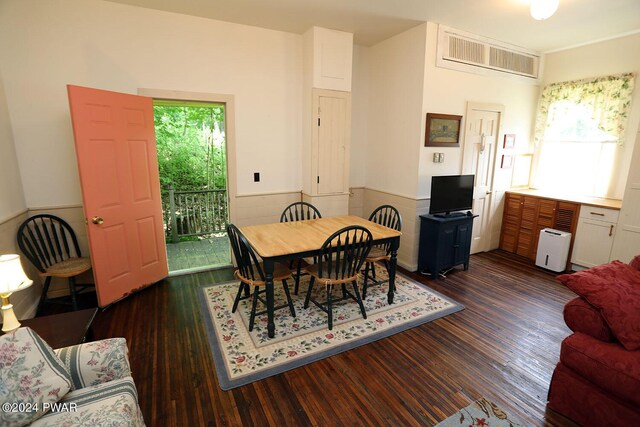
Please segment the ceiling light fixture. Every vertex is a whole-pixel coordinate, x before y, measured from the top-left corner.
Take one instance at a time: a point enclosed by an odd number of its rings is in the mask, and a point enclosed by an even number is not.
[[[559,0],[531,0],[530,14],[534,19],[539,20],[543,20],[547,19],[553,15],[557,9],[559,4]]]

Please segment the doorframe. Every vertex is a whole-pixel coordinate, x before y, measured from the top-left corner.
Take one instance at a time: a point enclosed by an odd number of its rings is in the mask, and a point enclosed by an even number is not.
[[[485,241],[482,246],[481,251],[485,252],[493,248],[492,239],[495,216],[499,202],[496,191],[496,168],[498,155],[502,132],[505,109],[504,104],[490,103],[485,103],[467,102],[465,113],[465,117],[469,119],[471,110],[478,110],[490,112],[495,112],[499,114],[495,146],[493,150],[493,160],[489,166],[491,169],[491,182],[489,200],[489,208],[490,214],[488,219],[487,226],[483,231],[488,234]],[[462,169],[464,174],[464,151],[467,147],[467,142],[468,134],[465,129],[464,144],[462,156]],[[467,121],[465,119],[465,127]],[[495,245],[496,249],[499,246]]]
[[[229,219],[231,223],[236,223],[237,176],[236,165],[235,124],[235,95],[198,92],[181,91],[146,88],[138,88],[138,94],[156,99],[160,99],[180,101],[195,101],[225,104],[225,127],[227,166],[227,184],[229,208]]]

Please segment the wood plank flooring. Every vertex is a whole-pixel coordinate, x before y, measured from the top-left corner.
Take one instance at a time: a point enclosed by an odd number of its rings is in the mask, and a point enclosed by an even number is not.
[[[400,425],[415,426],[434,425],[480,397],[487,397],[528,425],[573,425],[567,419],[546,409],[546,398],[551,375],[559,356],[560,341],[570,333],[562,318],[562,306],[575,295],[554,280],[554,274],[532,267],[528,261],[504,252],[495,251],[472,256],[469,271],[456,270],[443,280],[432,281],[416,274],[403,272],[465,305],[465,310],[367,345],[261,381],[228,391],[219,388],[201,314],[197,291],[199,286],[232,279],[229,269],[168,279],[126,299],[99,313],[94,324],[95,339],[123,336],[128,342],[133,376],[139,392],[139,402],[148,426],[249,425]]]

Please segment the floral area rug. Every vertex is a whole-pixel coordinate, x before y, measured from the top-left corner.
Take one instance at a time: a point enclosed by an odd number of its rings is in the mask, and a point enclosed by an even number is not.
[[[504,411],[500,409],[497,405],[485,398],[481,398],[435,426],[436,427],[456,427],[460,426],[469,427],[522,427],[514,418]]]
[[[350,299],[333,305],[334,325],[330,332],[327,323],[327,314],[311,303],[307,309],[303,308],[309,277],[301,276],[299,295],[293,295],[294,281],[288,281],[297,317],[293,318],[287,308],[275,311],[275,337],[270,339],[267,335],[267,315],[256,316],[253,332],[248,331],[251,303],[249,298],[241,301],[236,312],[230,312],[240,282],[234,281],[201,288],[201,307],[221,388],[227,390],[283,372],[391,335],[458,311],[465,307],[402,275],[396,274],[396,291],[393,305],[387,303],[388,284],[369,287],[367,297],[364,303],[368,318],[363,320],[356,302]],[[281,283],[275,283],[274,290],[276,307],[287,301]],[[318,301],[326,300],[326,291],[323,286],[315,285],[313,291]],[[386,269],[376,265],[378,278],[387,279]],[[336,299],[342,296],[339,285],[334,291]],[[265,309],[259,301],[257,312]]]

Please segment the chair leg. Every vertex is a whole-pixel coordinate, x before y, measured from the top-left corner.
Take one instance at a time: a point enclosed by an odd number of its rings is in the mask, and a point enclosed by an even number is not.
[[[296,317],[296,315],[292,300],[290,294],[288,285],[286,280],[282,281],[288,304],[292,317]]]
[[[254,290],[253,299],[252,303],[252,307],[250,315],[249,329],[250,333],[253,330],[255,318],[257,303],[258,301],[259,287],[255,285]]]
[[[332,299],[333,285],[328,285],[326,286],[327,292],[327,300],[328,322],[328,330],[332,330],[333,323],[332,304]]]
[[[75,283],[75,276],[74,278],[73,276],[68,278],[68,281],[70,294],[73,310],[76,311],[78,310],[77,299],[77,293]]]
[[[375,263],[370,263],[370,268],[372,276],[372,277],[375,281],[376,277],[376,272]]]
[[[37,316],[40,312],[47,298],[47,294],[50,286],[51,280],[51,276],[47,276],[49,277],[46,277],[41,295],[36,312]]]
[[[247,297],[247,299],[250,295],[250,286],[248,284],[244,283],[244,289],[245,297]]]
[[[342,291],[342,297],[345,298],[347,297],[347,293],[346,286],[344,283],[341,285]]]
[[[237,294],[234,301],[232,309],[232,313],[235,313],[236,311],[244,289],[246,294],[246,284],[242,282],[241,281],[239,286]]]
[[[297,295],[298,295],[299,289],[299,285],[301,270],[302,259],[298,259],[297,264],[296,274],[295,283],[294,294]]]
[[[315,277],[313,276],[312,275],[308,286],[307,294],[305,299],[304,308],[307,309],[309,305],[310,298],[313,286],[315,281]]]
[[[366,299],[367,292],[368,288],[368,277],[370,265],[371,264],[367,262],[365,265],[364,281],[363,288],[362,299]]]
[[[361,313],[364,319],[367,319],[367,317],[363,302],[360,296],[357,284],[357,281],[354,280],[352,283],[353,283],[354,294],[356,297],[356,299],[360,308]]]

